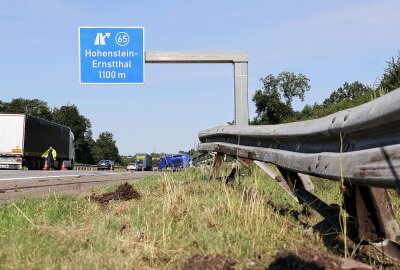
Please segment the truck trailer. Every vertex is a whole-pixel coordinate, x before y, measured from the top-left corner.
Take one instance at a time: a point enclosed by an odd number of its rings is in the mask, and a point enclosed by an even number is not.
[[[22,169],[23,166],[31,170],[43,169],[45,162],[45,158],[42,158],[42,154],[51,146],[56,150],[57,154],[54,164],[54,169],[61,169],[63,161],[65,168],[73,169],[75,158],[75,143],[74,136],[69,127],[63,126],[53,122],[36,117],[23,114],[10,114],[0,113],[0,169]]]
[[[151,156],[147,154],[136,154],[134,157],[135,162],[137,171],[152,171],[152,156]]]

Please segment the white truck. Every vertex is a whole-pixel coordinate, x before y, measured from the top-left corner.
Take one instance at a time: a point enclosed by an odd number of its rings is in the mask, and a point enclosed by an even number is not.
[[[0,113],[0,169],[22,169],[23,166],[31,170],[43,169],[46,160],[41,155],[51,146],[58,152],[54,164],[55,169],[61,169],[63,161],[65,168],[73,169],[75,157],[75,143],[74,136],[69,127],[63,126],[56,123],[39,118],[23,114],[10,114]]]

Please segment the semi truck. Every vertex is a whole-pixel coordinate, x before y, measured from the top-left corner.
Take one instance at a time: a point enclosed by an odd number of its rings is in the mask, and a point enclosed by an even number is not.
[[[134,157],[135,162],[137,171],[152,171],[153,166],[152,165],[152,156],[145,154],[139,153],[141,154],[136,154]]]
[[[174,171],[176,170],[180,170],[187,167],[190,167],[190,164],[191,160],[189,155],[187,154],[180,154],[176,155],[170,156],[167,155],[160,158],[160,161],[158,166],[158,170],[160,171],[164,170],[168,170],[170,169]]]
[[[57,156],[54,162],[54,169],[61,169],[63,162],[66,169],[73,169],[75,158],[75,143],[74,136],[69,127],[63,126],[53,122],[36,117],[23,114],[12,114],[0,113],[0,169],[21,169],[25,167],[30,170],[35,170],[42,169],[45,164],[45,158],[42,157],[43,153],[51,146],[57,151]]]

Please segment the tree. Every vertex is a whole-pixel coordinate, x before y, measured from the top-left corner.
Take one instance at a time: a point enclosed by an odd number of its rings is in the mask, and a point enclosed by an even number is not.
[[[400,88],[400,52],[399,50],[399,54],[396,61],[394,57],[393,57],[391,61],[387,62],[388,65],[383,75],[381,80],[380,87],[382,89],[386,92],[389,92],[394,90],[398,88]]]
[[[133,156],[129,155],[127,156],[121,155],[120,158],[120,162],[121,166],[126,166],[130,163],[133,163],[134,161],[134,160]]]
[[[0,100],[0,112],[5,112],[4,107],[4,105],[5,107],[7,103],[4,102]]]
[[[366,94],[371,94],[371,88],[365,85],[358,81],[351,83],[346,82],[340,87],[336,90],[332,92],[330,96],[322,102],[326,106],[327,106],[338,103],[344,101],[354,102],[362,96]]]
[[[270,74],[265,77],[260,79],[263,84],[263,88],[260,90],[256,90],[252,100],[255,102],[257,115],[254,119],[253,124],[276,124],[283,123],[288,118],[293,117],[294,113],[292,106],[293,98],[297,97],[302,101],[304,101],[305,92],[310,90],[309,79],[305,76],[301,74],[297,75],[291,72],[282,72],[276,77]]]
[[[0,102],[0,111],[8,113],[20,113],[38,117],[48,120],[52,121],[52,113],[46,102],[38,99],[32,99],[32,100],[21,98],[13,99],[9,103],[5,102]]]
[[[75,137],[76,153],[76,161],[81,163],[90,164],[94,162],[92,150],[93,144],[94,146],[94,141],[92,137],[91,124],[90,120],[80,114],[78,109],[76,105],[68,105],[70,104],[59,107],[53,110],[53,121],[62,125],[70,127]]]
[[[107,131],[99,134],[99,136],[94,145],[93,149],[95,162],[97,162],[103,159],[111,160],[116,162],[120,162],[120,159],[118,147],[116,146],[116,142],[113,138],[113,134]]]
[[[296,121],[313,119],[323,117],[330,114],[334,113],[338,111],[350,108],[360,105],[369,101],[376,97],[376,92],[372,88],[357,81],[356,82],[350,83],[346,82],[340,87],[336,90],[332,92],[330,96],[324,100],[322,104],[306,105],[300,112],[296,112],[294,116],[289,121]]]
[[[187,151],[181,150],[177,152],[180,154],[188,154],[190,156],[194,154],[196,152],[194,148],[192,148]]]

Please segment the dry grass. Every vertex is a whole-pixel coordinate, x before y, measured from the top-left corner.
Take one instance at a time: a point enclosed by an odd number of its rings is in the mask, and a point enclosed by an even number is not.
[[[303,209],[275,185],[272,180],[256,169],[241,172],[249,175],[231,187],[216,181],[209,181],[201,171],[195,169],[177,173],[165,174],[158,177],[150,177],[134,184],[142,195],[141,201],[112,202],[105,206],[91,202],[84,196],[51,196],[39,199],[31,199],[21,198],[11,203],[0,206],[0,269],[94,269],[179,269],[189,257],[195,254],[206,255],[221,254],[237,260],[237,269],[244,269],[249,262],[253,262],[253,269],[262,269],[271,262],[280,249],[303,250],[312,250],[329,253],[333,250],[340,255],[340,243],[335,247],[326,243],[324,237],[310,231],[309,227],[322,219],[317,214],[305,215],[301,213]],[[330,202],[337,202],[339,196],[336,182],[317,181],[317,193]],[[116,187],[108,187],[101,191],[109,191]]]

